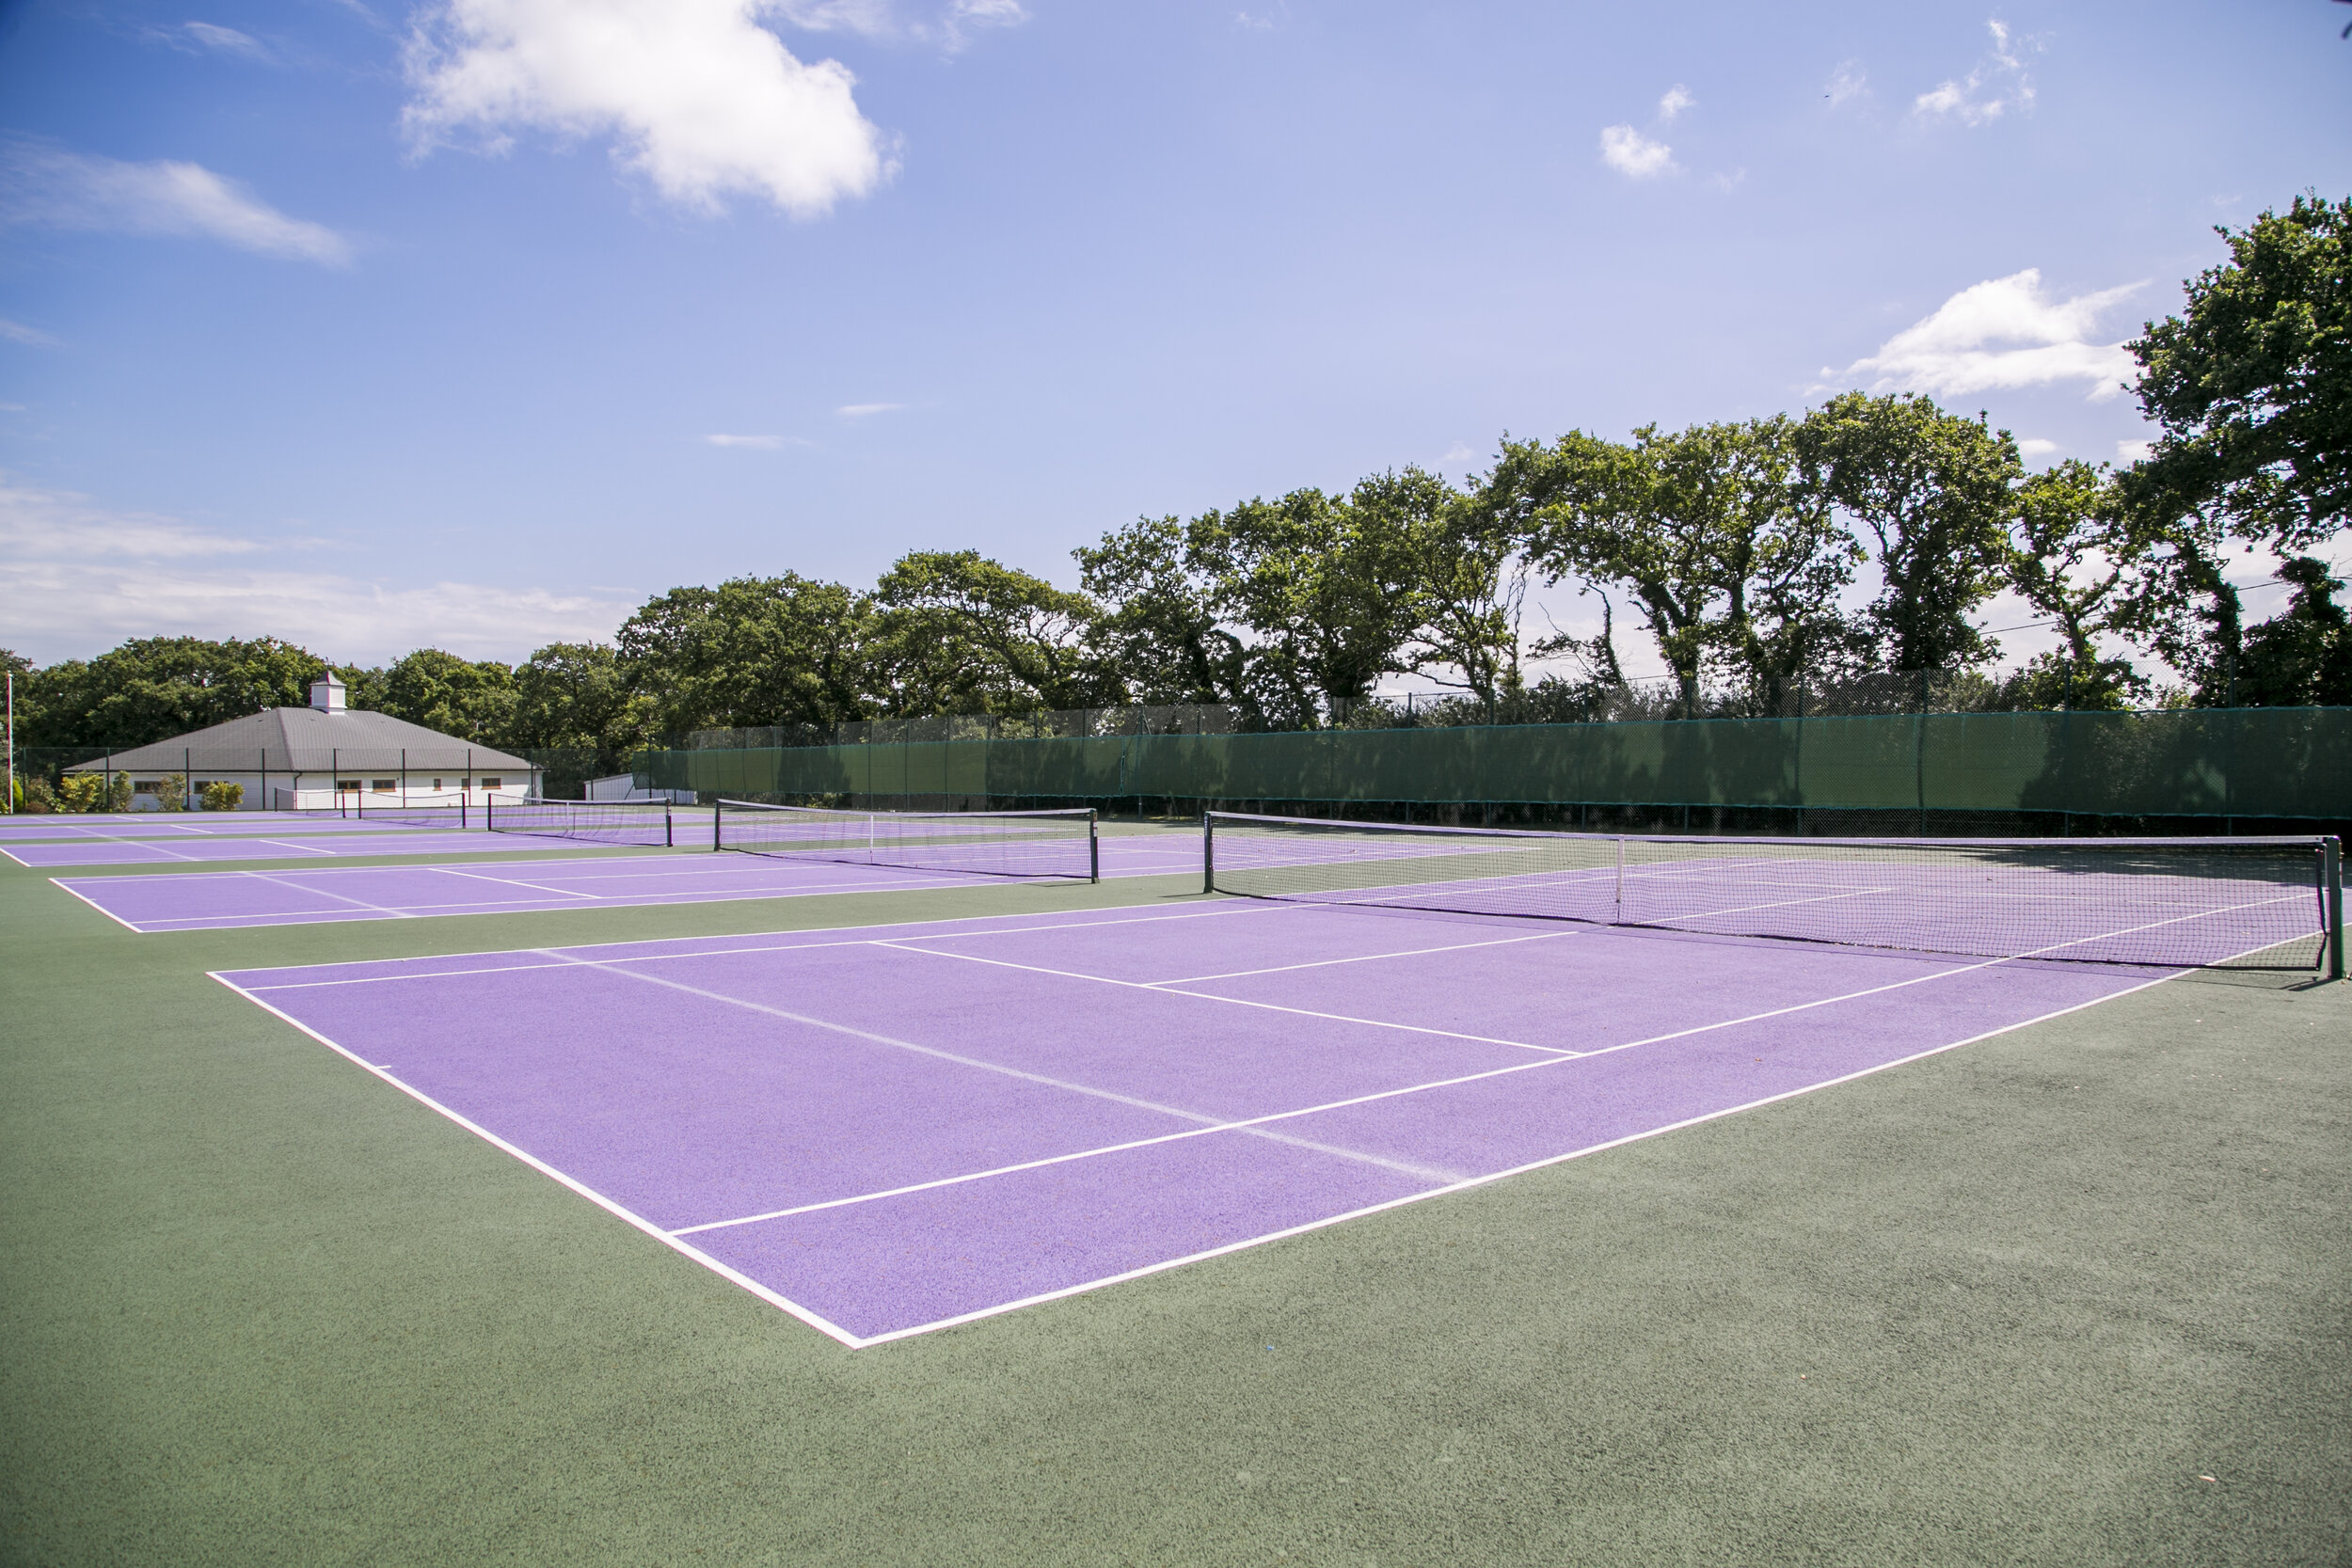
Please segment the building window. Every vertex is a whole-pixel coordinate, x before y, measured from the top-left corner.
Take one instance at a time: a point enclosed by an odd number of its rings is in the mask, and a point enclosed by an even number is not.
[[[442,790],[443,786],[443,779],[436,777],[432,782],[432,789],[437,792]]]
[[[360,780],[353,779],[345,780],[340,779],[335,782],[335,788],[337,792],[342,793],[345,792],[356,793],[361,789]]]
[[[374,792],[394,792],[397,786],[396,781],[389,779],[375,779],[370,782]]]
[[[501,787],[502,782],[500,777],[485,776],[482,780],[482,787],[485,789],[496,789]]]
[[[158,787],[158,781],[150,780],[135,781],[134,787],[135,794],[150,795],[156,794]]]

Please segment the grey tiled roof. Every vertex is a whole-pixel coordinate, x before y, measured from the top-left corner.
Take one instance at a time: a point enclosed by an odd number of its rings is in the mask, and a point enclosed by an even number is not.
[[[405,750],[406,768],[463,773],[469,768],[527,772],[532,765],[512,754],[468,742],[381,713],[345,710],[329,714],[308,706],[268,709],[167,740],[113,753],[110,758],[78,765],[72,771],[177,771],[185,767],[215,771],[327,772],[399,768]]]

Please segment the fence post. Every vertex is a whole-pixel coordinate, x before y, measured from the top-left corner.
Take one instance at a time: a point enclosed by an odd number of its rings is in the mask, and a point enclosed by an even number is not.
[[[1920,836],[1925,836],[1924,771],[1925,720],[1927,716],[1924,707],[1915,716],[1915,782],[1918,832]]]
[[[192,748],[183,748],[183,811],[190,810],[192,806],[193,786],[192,772]]]

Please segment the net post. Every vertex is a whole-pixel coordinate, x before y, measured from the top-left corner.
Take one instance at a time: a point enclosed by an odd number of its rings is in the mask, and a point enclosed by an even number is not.
[[[1614,856],[1615,869],[1613,901],[1613,924],[1622,926],[1624,922],[1623,914],[1625,861],[1625,838],[1621,834],[1614,839]]]
[[[1203,894],[1212,894],[1216,891],[1215,884],[1214,837],[1213,831],[1214,812],[1204,810],[1202,847],[1203,853]]]
[[[495,802],[485,792],[485,832],[495,832]]]
[[[2328,928],[2326,936],[2328,958],[2328,979],[2341,982],[2345,976],[2342,841],[2338,836],[2328,835],[2323,840]]]
[[[670,801],[664,800],[664,812],[665,847],[675,847],[675,832],[674,816]]]
[[[713,804],[713,824],[712,849],[717,852],[723,848],[721,824],[723,801],[714,794]]]
[[[1088,815],[1089,866],[1089,882],[1100,883],[1098,813],[1090,808]]]

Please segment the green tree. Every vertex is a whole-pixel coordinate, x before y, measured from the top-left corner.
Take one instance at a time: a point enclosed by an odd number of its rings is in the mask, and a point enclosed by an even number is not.
[[[658,733],[680,735],[705,727],[822,726],[872,715],[878,705],[875,666],[879,617],[869,597],[841,585],[807,579],[788,572],[778,578],[734,578],[717,587],[676,588],[644,604],[618,631],[618,655],[632,690],[644,700],[643,718]]]
[[[498,661],[470,661],[441,650],[427,648],[409,653],[385,671],[381,693],[374,704],[378,710],[435,731],[478,744],[494,745],[506,736],[516,702],[512,669]]]
[[[133,747],[163,740],[270,707],[306,705],[309,683],[326,669],[325,661],[296,646],[270,638],[216,641],[189,638],[136,639],[88,660],[67,659],[36,672],[28,682],[30,701],[20,714],[20,740],[28,745]]]
[[[2021,708],[2122,708],[2142,693],[2146,684],[2125,658],[2099,654],[2098,640],[2120,630],[2127,612],[2132,569],[2144,556],[2110,470],[2071,459],[2028,479],[2018,488],[2008,569],[2008,585],[2056,626],[2065,649],[2037,657],[2010,683],[2010,700]]]
[[[501,744],[530,748],[595,748],[599,773],[616,773],[649,738],[651,700],[630,690],[628,676],[615,649],[608,644],[558,642],[540,648],[514,671],[515,705]]]
[[[2287,552],[2311,548],[2340,531],[2352,506],[2352,198],[2331,204],[2312,195],[2296,198],[2285,214],[2266,212],[2242,232],[2219,229],[2233,260],[2188,281],[2185,314],[2151,324],[2128,346],[2142,369],[2137,390],[2143,411],[2163,432],[2132,484],[2142,503],[2177,517],[2194,510],[2218,513],[2233,534]]]
[[[1213,565],[1195,546],[1198,531],[1172,515],[1155,519],[1145,517],[1073,552],[1081,568],[1081,589],[1105,609],[1092,629],[1097,658],[1119,677],[1136,701],[1151,704],[1232,704],[1242,700],[1249,651],[1242,638],[1220,621]]]
[[[1778,419],[1698,426],[1668,435],[1645,425],[1628,445],[1575,432],[1550,445],[1505,442],[1502,459],[1486,483],[1500,511],[1518,515],[1548,582],[1575,578],[1599,588],[1620,588],[1637,603],[1679,688],[1684,713],[1696,712],[1703,674],[1710,668],[1731,670],[1751,684],[1767,685],[1799,675],[1849,646],[1854,633],[1837,608],[1838,592],[1851,580],[1862,552],[1804,470],[1789,420]]]
[[[2198,706],[2234,706],[2244,633],[2242,596],[2226,574],[2228,543],[2221,520],[2198,508],[2176,515],[2169,498],[2153,507],[2129,470],[2119,479],[2118,494],[2130,509],[2131,569],[2115,615],[2114,627],[2167,662],[2187,678],[2189,701]]]
[[[2023,474],[2011,435],[1944,411],[1925,396],[1902,394],[1874,397],[1851,391],[1809,413],[1795,431],[1798,450],[1830,500],[1863,526],[1874,541],[1883,590],[1867,612],[1881,664],[1901,670],[1957,669],[1982,662],[1994,652],[1968,614],[1999,589],[2005,565],[2012,488]]]
[[[2330,575],[2324,561],[2297,556],[2281,564],[2279,576],[2295,588],[2287,611],[2247,631],[2240,659],[2237,700],[2242,705],[2352,705],[2352,619],[2334,596],[2345,584]]]
[[[913,551],[895,563],[879,582],[873,600],[882,612],[892,716],[1067,709],[1123,703],[1127,697],[1116,675],[1094,656],[1094,630],[1102,610],[1089,595],[1058,588],[1041,578],[967,551]]]
[[[1413,468],[1363,480],[1343,499],[1306,487],[1270,502],[1258,499],[1194,519],[1191,547],[1211,578],[1219,619],[1252,634],[1240,698],[1252,721],[1276,727],[1314,727],[1327,714],[1337,720],[1369,696],[1381,674],[1410,667],[1406,649],[1422,624],[1411,520],[1425,514],[1442,482]]]

